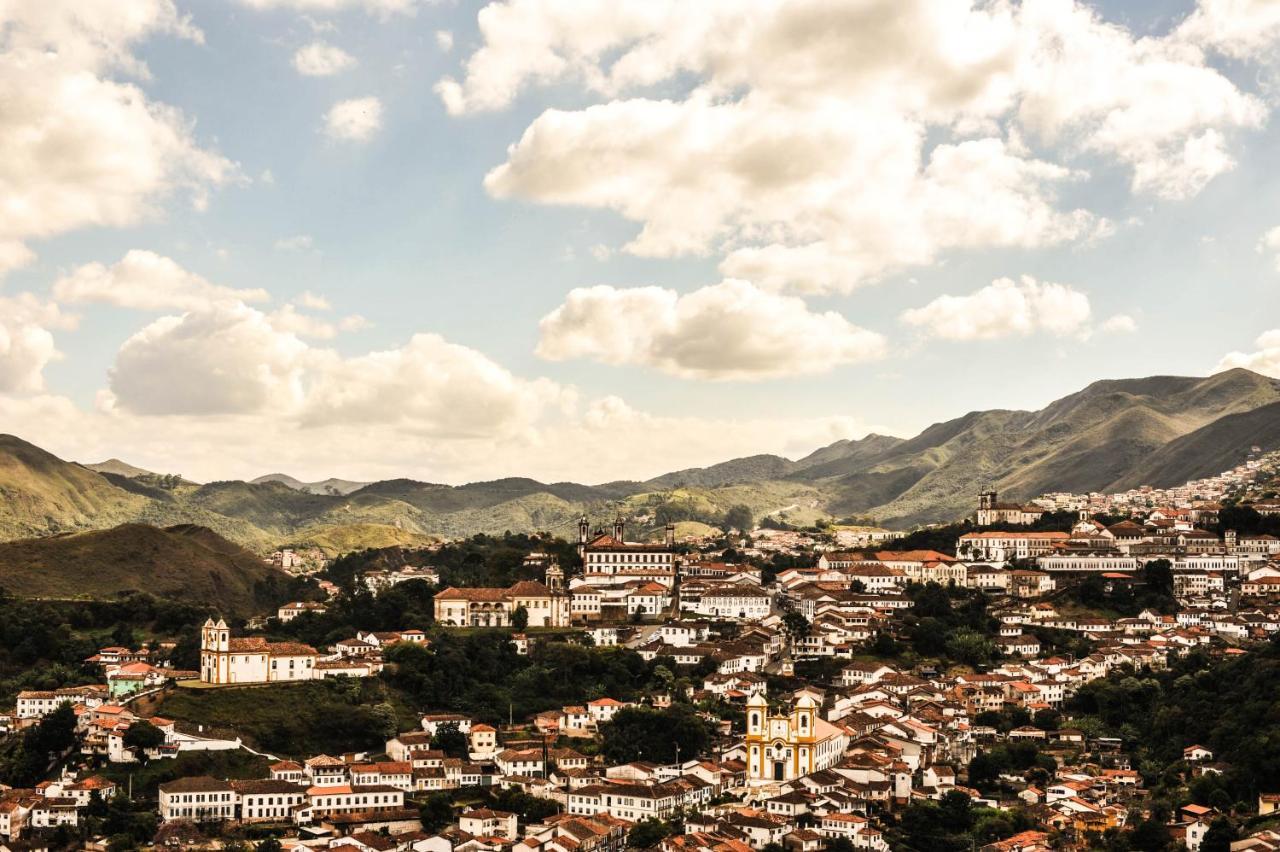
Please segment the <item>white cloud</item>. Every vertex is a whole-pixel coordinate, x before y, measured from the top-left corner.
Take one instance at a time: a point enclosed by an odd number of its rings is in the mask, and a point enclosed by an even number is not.
[[[270,324],[278,331],[291,333],[303,338],[322,340],[332,339],[340,334],[364,329],[370,325],[369,321],[361,315],[350,315],[333,322],[303,313],[298,310],[299,306],[306,308],[305,299],[300,299],[293,303],[286,304],[269,315]],[[329,310],[326,302],[324,307],[310,309],[317,310]]]
[[[437,30],[435,34],[435,38],[437,46],[442,52],[447,53],[452,51],[454,44],[454,37],[452,32],[447,30]]]
[[[361,9],[369,13],[382,17],[398,14],[413,14],[424,0],[238,0],[244,5],[258,10],[287,9],[306,13],[325,14],[340,12],[350,9]]]
[[[440,80],[436,90],[453,114],[504,108],[530,86],[577,83],[603,101],[580,109],[544,111],[485,180],[492,195],[613,210],[641,226],[626,250],[640,255],[721,254],[725,275],[815,292],[845,290],[905,266],[931,263],[948,250],[1000,247],[1033,248],[1106,234],[1111,226],[1089,211],[1061,207],[1056,191],[1064,182],[1088,179],[1081,167],[1098,157],[1129,169],[1132,191],[1168,198],[1187,198],[1231,166],[1234,135],[1261,126],[1267,112],[1262,100],[1241,90],[1180,37],[1139,37],[1073,0],[1029,0],[1020,4],[901,0],[687,3],[676,0],[508,0],[486,4],[477,17],[483,44],[466,60],[464,78]],[[671,95],[657,101],[649,95],[658,86]]]
[[[13,245],[90,226],[128,226],[154,213],[163,200],[185,189],[198,206],[204,204],[207,191],[238,176],[236,167],[224,157],[201,147],[194,139],[192,123],[175,108],[150,99],[140,87],[119,77],[145,78],[148,71],[132,50],[150,36],[171,35],[198,41],[201,36],[168,0],[139,0],[123,5],[112,0],[10,0],[0,15],[0,103],[6,104],[0,122],[0,242],[12,266]]]
[[[547,481],[605,481],[648,478],[671,470],[708,464],[758,452],[774,452],[796,457],[835,440],[860,436],[868,431],[868,424],[850,416],[811,414],[732,418],[713,415],[672,417],[636,410],[615,396],[578,404],[566,411],[558,406],[534,427],[479,437],[442,439],[409,423],[315,422],[301,429],[294,418],[274,415],[166,416],[162,421],[115,406],[86,411],[62,396],[0,396],[0,420],[8,431],[27,437],[64,458],[87,460],[119,455],[150,469],[178,471],[199,481],[256,476],[267,470],[286,469],[308,479],[336,475],[365,480],[408,476],[434,482],[476,481],[521,474]]]
[[[311,235],[307,234],[299,234],[288,237],[277,239],[274,246],[277,250],[288,251],[305,251],[311,249],[313,245],[313,239]]]
[[[321,294],[317,294],[310,291],[303,291],[294,301],[300,306],[308,309],[315,310],[328,311],[333,308],[328,298]]]
[[[546,111],[484,181],[492,195],[613,209],[644,226],[626,250],[638,255],[663,256],[728,251],[721,271],[774,289],[786,286],[807,292],[846,291],[904,263],[929,263],[946,248],[990,246],[1034,247],[1073,239],[1096,230],[1099,222],[1083,211],[1060,212],[1052,206],[1055,186],[1075,177],[1066,168],[1016,155],[997,138],[937,146],[922,163],[924,138],[920,126],[839,104],[795,112],[754,101],[715,105],[697,99],[686,102],[623,100],[577,112]]]
[[[1216,370],[1222,370],[1236,368],[1246,368],[1276,378],[1280,378],[1280,329],[1274,329],[1263,333],[1257,338],[1254,352],[1243,352],[1237,351],[1229,353],[1222,358],[1218,364]]]
[[[411,431],[443,438],[472,438],[516,435],[530,428],[548,411],[573,400],[568,390],[546,379],[529,381],[517,377],[476,350],[450,343],[436,334],[416,334],[402,347],[348,359],[330,358],[318,369],[302,416],[311,423],[401,423]]]
[[[1136,332],[1138,327],[1136,320],[1132,316],[1125,314],[1116,314],[1104,321],[1100,327],[1103,332],[1123,334]]]
[[[1280,5],[1272,0],[1199,0],[1195,10],[1178,29],[1176,35],[1190,44],[1201,46],[1240,60],[1276,61],[1275,49],[1280,40]]]
[[[55,303],[42,301],[30,293],[19,293],[12,296],[0,296],[0,393],[36,393],[44,389],[43,369],[51,362],[60,357],[51,330],[74,328],[77,318],[63,314]]]
[[[1057,336],[1088,335],[1091,309],[1087,295],[1066,285],[1038,281],[1026,275],[1018,281],[1007,278],[998,279],[988,286],[964,296],[942,295],[923,307],[905,311],[901,318],[904,323],[922,329],[927,336],[954,341],[985,340],[1043,332]]]
[[[1280,272],[1280,226],[1275,226],[1264,233],[1254,249],[1260,254],[1268,255],[1275,269]]]
[[[315,41],[296,51],[293,57],[293,65],[299,73],[308,76],[330,76],[354,67],[357,63],[354,57],[340,48],[321,41]]]
[[[332,138],[341,140],[361,142],[366,141],[382,127],[382,102],[376,97],[364,97],[340,101],[329,110],[325,118],[326,133]]]
[[[265,314],[241,304],[218,304],[202,310],[159,318],[130,337],[122,346],[108,375],[113,405],[141,415],[207,415],[288,412],[300,405],[303,397],[303,372],[310,350],[295,334],[275,328]]]
[[[24,243],[14,240],[0,242],[0,280],[10,271],[28,265],[35,259],[35,254]]]
[[[883,336],[854,326],[836,312],[814,313],[799,299],[764,291],[745,281],[729,280],[684,295],[659,287],[617,288],[602,286],[575,289],[568,294],[565,303],[542,319],[537,354],[548,359],[590,358],[607,364],[648,366],[679,377],[721,380],[751,380],[826,372],[836,366],[881,358],[886,351]]]
[[[291,304],[268,314],[241,304],[222,304],[156,320],[126,340],[111,367],[107,409],[148,416],[264,416],[288,420],[300,428],[339,423],[399,424],[403,429],[445,437],[511,436],[531,427],[544,413],[573,398],[572,392],[545,379],[522,380],[478,352],[429,334],[415,335],[405,346],[350,358],[306,344],[302,338],[333,338],[337,326],[301,313]],[[364,321],[350,316],[341,322],[350,328]]]
[[[269,296],[263,289],[235,289],[213,284],[200,276],[184,269],[173,260],[150,251],[130,250],[119,262],[109,266],[96,262],[83,265],[54,282],[53,289],[54,298],[66,303],[101,303],[147,311],[199,309],[218,302],[265,301]]]
[[[337,324],[337,328],[339,332],[352,332],[366,329],[372,327],[373,323],[364,316],[357,314],[353,314],[341,318]]]

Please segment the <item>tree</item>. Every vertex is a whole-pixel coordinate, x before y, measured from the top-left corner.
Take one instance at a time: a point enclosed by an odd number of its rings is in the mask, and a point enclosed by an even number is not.
[[[1238,837],[1238,832],[1234,825],[1224,817],[1220,816],[1212,822],[1201,843],[1200,852],[1229,852],[1231,845]]]
[[[432,748],[444,751],[447,756],[454,758],[467,758],[469,751],[469,745],[466,735],[460,731],[457,724],[453,722],[439,724],[431,741]]]
[[[1145,585],[1152,591],[1165,595],[1173,595],[1173,584],[1172,563],[1167,559],[1157,559],[1146,563],[1143,567],[1142,572]]]
[[[629,833],[627,841],[629,847],[641,849],[647,849],[655,846],[668,836],[669,832],[667,825],[662,821],[650,818],[637,823]]]
[[[165,743],[165,736],[163,732],[146,720],[140,720],[131,724],[124,734],[123,743],[126,748],[139,752],[157,748]]]
[[[454,811],[451,798],[447,793],[437,792],[428,797],[419,809],[423,830],[429,832],[436,832],[450,824],[454,818]]]
[[[674,762],[678,753],[681,760],[693,759],[706,750],[710,743],[711,737],[707,724],[687,705],[676,705],[664,710],[657,710],[635,707],[624,708],[601,727],[602,744],[601,753],[610,764],[619,764],[642,760],[664,763]]]
[[[283,847],[279,841],[273,836],[265,839],[258,843],[255,848],[257,852],[282,852]]]
[[[523,631],[528,627],[529,615],[525,606],[522,605],[517,607],[512,616],[511,622],[513,627],[518,631]]]
[[[750,533],[754,526],[753,515],[749,507],[741,503],[730,508],[725,514],[722,526],[726,531],[737,530],[743,533]]]
[[[811,628],[810,622],[798,610],[789,610],[782,617],[782,628],[792,640],[803,639],[809,635]]]

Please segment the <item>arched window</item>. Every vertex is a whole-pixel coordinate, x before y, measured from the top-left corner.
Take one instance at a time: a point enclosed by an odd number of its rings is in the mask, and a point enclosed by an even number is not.
[[[759,717],[758,713],[754,712],[751,715],[751,726],[754,728],[759,726]]]

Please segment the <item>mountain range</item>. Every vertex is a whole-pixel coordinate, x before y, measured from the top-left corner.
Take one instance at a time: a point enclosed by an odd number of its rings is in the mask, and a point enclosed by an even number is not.
[[[17,437],[0,435],[0,541],[142,523],[159,526],[198,524],[258,553],[286,544],[319,546],[328,551],[422,543],[433,537],[541,529],[568,536],[583,512],[601,521],[619,511],[652,528],[669,518],[696,524],[714,523],[733,505],[747,505],[758,519],[769,516],[806,524],[822,517],[862,516],[894,529],[959,518],[972,511],[978,491],[992,487],[1011,500],[1052,491],[1113,491],[1141,485],[1168,486],[1222,471],[1242,461],[1252,446],[1280,447],[1280,381],[1239,368],[1207,377],[1162,377],[1100,381],[1036,411],[986,410],[932,425],[911,439],[875,435],[833,443],[797,460],[762,454],[665,474],[645,482],[617,482],[593,485],[514,478],[452,486],[402,479],[363,483],[335,480],[307,483],[276,473],[254,480],[198,484],[162,478],[116,460],[88,466],[65,461]]]

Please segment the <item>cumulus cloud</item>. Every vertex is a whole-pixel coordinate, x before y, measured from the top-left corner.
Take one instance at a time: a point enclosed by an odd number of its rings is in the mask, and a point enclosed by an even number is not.
[[[1280,329],[1275,329],[1264,332],[1256,339],[1254,352],[1233,351],[1224,356],[1218,364],[1216,370],[1222,370],[1236,368],[1246,368],[1276,378],[1280,378]]]
[[[321,294],[314,293],[310,291],[304,291],[296,297],[295,302],[300,306],[308,309],[315,310],[327,311],[332,309],[332,305],[328,298]]]
[[[998,279],[988,286],[963,296],[942,295],[923,307],[906,310],[901,317],[904,323],[921,329],[927,336],[954,341],[986,340],[1044,332],[1055,336],[1088,335],[1091,312],[1090,302],[1086,294],[1066,285],[1038,281],[1027,275],[1017,281],[1007,278]]]
[[[509,436],[529,427],[563,400],[572,400],[572,392],[546,379],[524,380],[474,350],[448,342],[436,335],[418,334],[401,347],[350,358],[306,343],[303,338],[330,338],[336,333],[336,325],[302,314],[291,304],[269,314],[241,304],[222,303],[176,316],[161,317],[131,336],[122,346],[109,373],[108,409],[146,416],[262,416],[282,418],[300,427],[339,423],[400,424],[404,428],[441,437]],[[341,321],[349,327],[364,322],[357,316]]]
[[[1117,314],[1110,317],[1100,325],[1100,329],[1106,333],[1113,333],[1122,334],[1136,332],[1138,327],[1136,321],[1132,316],[1125,314]]]
[[[340,333],[363,329],[369,325],[368,321],[361,315],[351,315],[334,322],[303,313],[298,308],[307,306],[304,299],[299,299],[298,304],[288,303],[269,315],[271,324],[276,330],[292,333],[300,337],[323,340],[332,339]],[[328,310],[328,306],[313,309]]]
[[[44,389],[43,368],[60,357],[51,330],[74,328],[76,319],[64,314],[56,304],[42,300],[30,293],[19,293],[12,296],[0,296],[0,393],[36,393]]]
[[[1065,182],[1088,179],[1082,167],[1097,156],[1128,169],[1133,192],[1185,199],[1232,165],[1233,136],[1261,125],[1267,113],[1262,100],[1238,88],[1182,37],[1139,37],[1072,0],[974,4],[921,0],[829,3],[810,0],[690,4],[670,0],[507,0],[488,4],[478,14],[482,45],[466,60],[463,78],[440,80],[436,91],[453,114],[505,108],[526,88],[543,85],[578,83],[603,102],[572,110],[549,109],[536,118],[485,181],[491,195],[613,210],[641,227],[625,250],[641,255],[722,254],[725,275],[815,292],[846,290],[902,267],[929,263],[948,250],[999,247],[1033,248],[1106,234],[1111,226],[1088,211],[1062,206],[1057,191]],[[685,94],[653,99],[653,88]]]
[[[571,290],[564,303],[541,320],[537,354],[551,360],[590,358],[607,364],[648,366],[679,377],[724,380],[753,380],[830,371],[835,366],[883,357],[886,343],[881,335],[859,328],[835,312],[812,313],[800,299],[764,291],[745,281],[728,280],[684,295],[659,287],[618,288],[601,286]]]
[[[215,305],[182,315],[161,317],[131,336],[122,346],[108,375],[114,405],[141,415],[205,415],[265,413],[274,408],[282,412],[293,411],[303,399],[303,372],[310,350],[294,333],[277,329],[262,312],[239,303]]]
[[[182,190],[201,206],[209,189],[235,178],[237,169],[228,159],[197,144],[191,122],[175,108],[153,100],[138,86],[121,78],[145,78],[148,70],[132,51],[143,40],[162,34],[199,41],[200,33],[166,0],[138,0],[123,6],[111,0],[16,0],[5,5],[0,36],[0,103],[5,104],[0,130],[0,261],[10,267],[31,257],[20,248],[25,242],[89,226],[128,226],[153,213],[162,201]]]
[[[218,302],[265,301],[270,297],[263,289],[236,289],[213,284],[197,274],[187,271],[171,259],[146,250],[131,250],[118,262],[110,266],[95,262],[83,265],[54,282],[53,290],[54,297],[64,303],[100,303],[146,311],[189,310],[203,308]]]
[[[354,67],[357,63],[354,57],[340,48],[321,41],[316,41],[305,46],[296,51],[293,57],[293,65],[298,72],[306,76],[330,76]]]
[[[381,128],[383,108],[380,99],[371,96],[340,101],[327,112],[325,119],[325,132],[332,138],[340,140],[359,142],[367,141]]]
[[[437,30],[435,34],[435,38],[437,46],[442,52],[447,53],[452,51],[454,44],[454,37],[452,32],[448,30]]]
[[[1276,226],[1265,232],[1259,240],[1255,248],[1258,253],[1269,256],[1275,269],[1280,272],[1280,226]]]
[[[325,14],[335,13],[353,9],[360,9],[380,17],[385,17],[397,14],[412,14],[422,4],[422,0],[238,0],[241,4],[258,10],[288,9],[304,13]]]
[[[1188,43],[1216,51],[1235,59],[1275,61],[1275,48],[1280,42],[1280,5],[1270,0],[1199,0],[1197,7],[1174,34]]]

